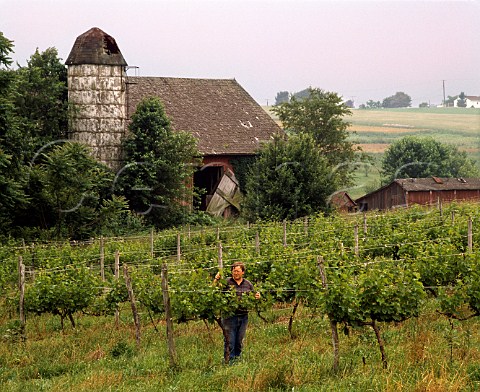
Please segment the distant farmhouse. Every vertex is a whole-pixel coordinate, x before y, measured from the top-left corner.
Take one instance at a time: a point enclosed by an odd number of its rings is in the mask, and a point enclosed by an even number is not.
[[[340,212],[357,212],[357,204],[350,196],[346,191],[338,191],[333,194],[330,199],[330,205]]]
[[[67,59],[69,100],[75,107],[69,133],[71,139],[85,143],[91,147],[96,158],[115,170],[121,169],[122,163],[121,143],[128,130],[128,125],[137,105],[145,98],[154,96],[160,99],[170,120],[174,131],[188,131],[198,140],[199,149],[203,157],[203,165],[194,176],[194,186],[205,188],[206,194],[202,202],[203,208],[217,215],[223,214],[232,206],[238,207],[235,201],[239,192],[238,183],[235,177],[233,161],[255,155],[261,144],[270,141],[274,134],[284,132],[274,121],[234,79],[204,79],[127,76],[128,66],[114,38],[97,28],[92,28],[77,38]]]
[[[383,210],[401,207],[407,207],[413,204],[420,204],[425,205],[434,204],[438,202],[465,201],[480,201],[480,178],[444,178],[433,177],[429,178],[418,178],[398,179],[383,187],[360,198],[355,201],[360,211],[377,210]]]
[[[463,107],[470,108],[480,108],[480,96],[465,96],[465,106]],[[459,97],[454,100],[454,107],[459,107],[458,104],[461,99]]]

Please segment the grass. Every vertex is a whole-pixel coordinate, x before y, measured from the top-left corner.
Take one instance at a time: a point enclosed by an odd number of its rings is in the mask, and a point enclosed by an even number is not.
[[[52,316],[30,317],[27,324],[27,339],[25,343],[5,337],[5,323],[11,322],[3,317],[1,327],[3,341],[0,347],[0,383],[3,391],[193,391],[381,391],[477,391],[480,387],[480,332],[477,319],[455,324],[453,330],[447,320],[431,309],[421,313],[423,317],[396,324],[381,325],[389,362],[389,369],[383,370],[373,331],[363,328],[351,329],[348,336],[342,334],[340,338],[340,369],[336,373],[331,370],[333,357],[327,319],[307,308],[301,307],[294,323],[295,339],[291,338],[287,330],[290,309],[277,308],[266,314],[270,322],[266,324],[255,315],[251,315],[243,358],[236,364],[227,366],[222,363],[222,336],[218,327],[205,324],[201,321],[175,325],[175,340],[178,357],[178,367],[172,371],[169,366],[164,324],[160,323],[157,331],[145,319],[142,328],[142,341],[138,348],[135,343],[133,327],[127,309],[123,310],[120,326],[116,328],[112,318],[79,316],[77,331],[68,327],[62,332],[59,328],[59,321]]]

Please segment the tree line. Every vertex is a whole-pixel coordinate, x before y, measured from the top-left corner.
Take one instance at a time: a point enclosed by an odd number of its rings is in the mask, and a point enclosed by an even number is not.
[[[361,109],[388,108],[397,108],[410,107],[412,99],[409,95],[403,92],[397,92],[394,95],[387,97],[381,102],[379,101],[369,100],[364,104],[359,105],[360,110]],[[309,94],[309,88],[291,94],[287,91],[281,91],[277,93],[275,100],[275,105],[279,105],[284,103],[288,103],[292,98],[299,99],[303,99],[308,98]],[[354,108],[355,106],[353,100],[346,100],[345,105],[350,108]]]

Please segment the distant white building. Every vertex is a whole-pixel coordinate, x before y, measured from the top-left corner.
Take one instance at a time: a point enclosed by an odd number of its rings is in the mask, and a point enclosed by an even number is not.
[[[468,108],[480,108],[480,96],[465,96],[465,101],[467,109]],[[458,102],[460,99],[461,98],[456,98],[454,101],[454,107],[458,107]]]

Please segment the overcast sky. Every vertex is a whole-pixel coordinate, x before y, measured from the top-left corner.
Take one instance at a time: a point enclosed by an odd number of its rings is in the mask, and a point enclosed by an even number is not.
[[[399,91],[409,94],[415,107],[421,102],[442,103],[444,81],[447,95],[480,95],[480,2],[453,0],[444,1],[286,0],[95,0],[0,0],[0,29],[15,45],[13,59],[24,66],[37,47],[41,51],[51,47],[57,48],[60,58],[66,60],[77,36],[95,26],[114,37],[128,65],[140,67],[136,75],[205,78],[234,78],[262,105],[273,104],[278,91],[296,92],[310,86],[336,92],[358,105],[370,99],[381,101]]]

